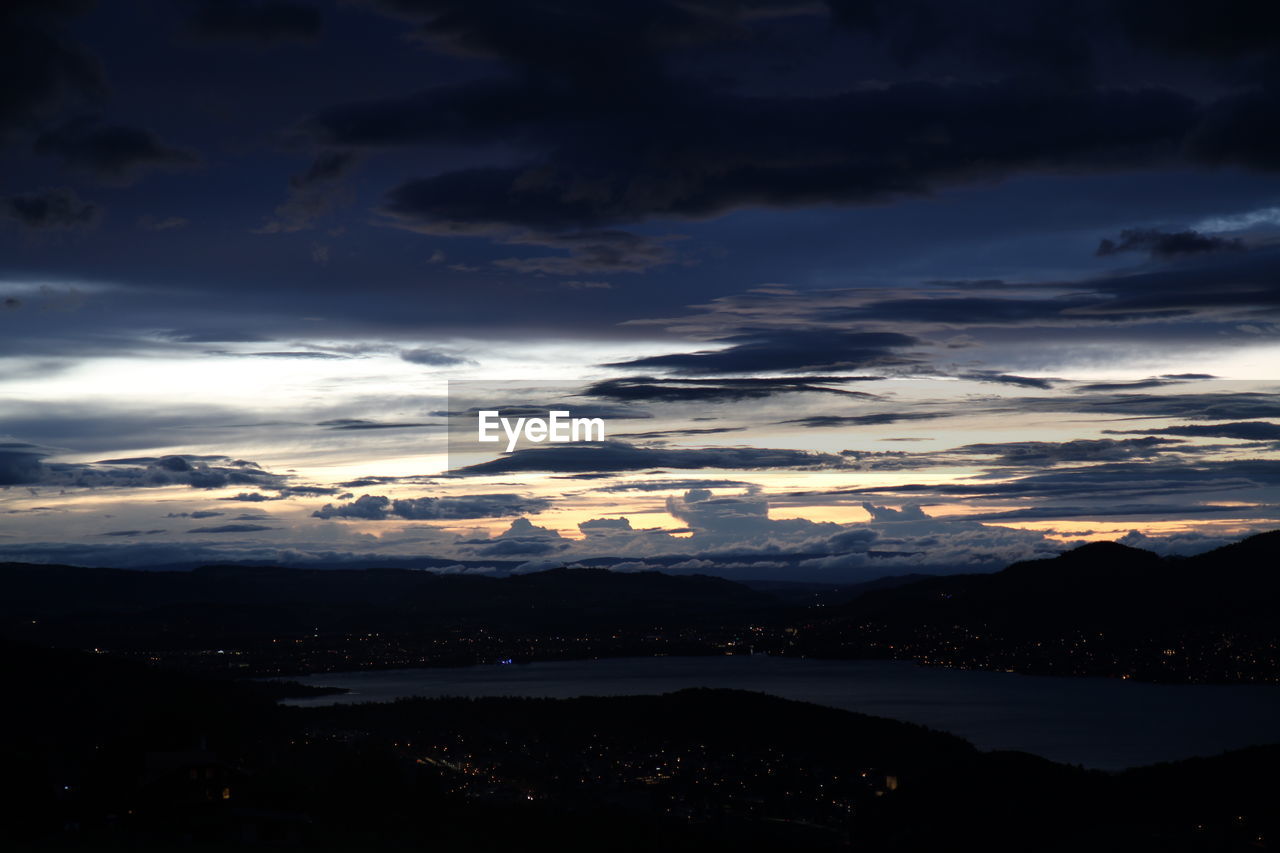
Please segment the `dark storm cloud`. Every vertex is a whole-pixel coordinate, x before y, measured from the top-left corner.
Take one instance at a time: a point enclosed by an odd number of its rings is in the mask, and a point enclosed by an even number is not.
[[[1004,477],[1022,473],[1028,467],[1045,467],[1084,462],[1110,462],[1157,457],[1168,452],[1183,449],[1181,440],[1148,436],[1135,439],[1080,439],[1061,442],[1037,441],[1024,441],[967,444],[948,450],[919,453],[896,451],[875,451],[845,450],[840,453],[854,467],[867,470],[902,470],[961,465],[990,465],[983,476]]]
[[[841,383],[855,381],[873,381],[881,377],[841,376],[815,376],[802,379],[773,378],[675,379],[637,376],[602,381],[589,385],[582,395],[626,402],[640,401],[651,402],[726,402],[765,398],[779,394],[801,392],[832,394],[841,396],[874,399],[876,395],[831,386]]]
[[[569,0],[533,6],[508,0],[365,0],[369,6],[418,25],[421,38],[447,52],[505,60],[519,66],[569,74],[594,71],[623,78],[631,67],[649,70],[653,58],[672,48],[747,37],[751,22],[795,15],[829,16],[833,23],[851,32],[871,34],[900,67],[921,68],[941,57],[950,68],[1047,73],[1054,78],[1088,79],[1097,58],[1095,37],[1119,38],[1136,48],[1178,58],[1239,59],[1275,50],[1280,22],[1269,4],[1243,0],[1229,0],[1217,7],[1218,14],[1205,16],[1202,5],[1186,0],[1049,0],[1031,5],[1005,0],[917,0],[908,4],[886,0],[829,0],[824,4],[770,0],[731,3],[718,0],[636,2],[631,0],[610,4],[607,13],[590,0]]]
[[[1072,296],[1006,300],[997,296],[987,297],[987,321],[982,320],[982,309],[947,320],[945,312],[953,306],[949,300],[910,300],[896,306],[884,302],[849,311],[849,319],[932,320],[942,323],[1048,325],[1078,325],[1159,323],[1179,317],[1189,321],[1243,321],[1280,312],[1280,250],[1268,247],[1190,259],[1163,269],[1056,284],[1060,288],[1077,288]],[[1006,313],[1014,305],[1021,309],[1015,314]]]
[[[95,203],[82,200],[73,189],[62,187],[18,194],[0,199],[0,212],[25,228],[36,230],[66,230],[92,227],[98,223],[102,209]]]
[[[168,170],[195,167],[203,161],[195,152],[166,145],[156,134],[142,129],[117,125],[107,125],[94,118],[79,118],[65,123],[40,135],[35,141],[33,150],[38,154],[58,157],[71,169],[86,172],[106,183],[129,184],[147,170]]]
[[[1241,251],[1246,248],[1240,239],[1201,234],[1193,230],[1174,232],[1165,232],[1154,229],[1127,229],[1122,231],[1117,239],[1102,239],[1096,251],[1095,255],[1102,256],[1135,251],[1147,252],[1154,257],[1162,258],[1219,251]]]
[[[708,428],[677,428],[631,433],[613,433],[611,437],[621,439],[649,439],[679,436],[692,436],[699,435],[720,434],[745,431],[747,427],[710,427]]]
[[[328,504],[313,513],[313,517],[324,519],[341,518],[369,520],[385,520],[393,516],[408,520],[437,520],[504,517],[539,513],[551,507],[551,501],[543,498],[526,497],[515,494],[480,494],[451,497],[428,497],[393,499],[377,495],[364,495],[349,503],[336,505]]]
[[[729,346],[722,349],[644,357],[605,365],[611,367],[658,369],[685,375],[707,375],[764,372],[833,370],[911,364],[914,360],[900,354],[900,350],[919,343],[918,339],[899,333],[799,329],[746,331],[716,340]]]
[[[484,141],[505,135],[541,157],[519,167],[479,167],[406,182],[389,194],[384,211],[404,224],[442,233],[485,233],[505,226],[561,231],[637,221],[653,216],[700,217],[747,205],[783,206],[825,201],[870,202],[1034,167],[1102,168],[1169,157],[1196,120],[1194,102],[1171,93],[1052,88],[988,82],[981,85],[895,84],[823,97],[740,97],[711,91],[693,81],[671,79],[656,58],[666,48],[745,33],[738,4],[612,3],[607,14],[590,4],[443,3],[397,4],[395,11],[421,20],[432,45],[505,60],[518,76],[439,88],[405,98],[347,105],[321,113],[309,125],[318,138],[330,144],[376,147]],[[561,78],[565,85],[545,85],[547,72]]]
[[[1159,387],[1176,384],[1176,382],[1161,378],[1154,378],[1124,382],[1103,382],[1078,385],[1076,390],[1090,392],[1136,390]]]
[[[905,412],[901,413],[882,413],[852,416],[820,415],[775,422],[781,424],[798,424],[807,428],[834,428],[854,426],[866,426],[887,424],[915,420],[925,420],[946,417],[943,413]]]
[[[283,358],[326,360],[337,360],[350,358],[350,356],[336,353],[313,351],[267,351],[236,353],[221,351],[216,351],[209,354],[223,356],[246,357]]]
[[[798,450],[745,447],[668,448],[664,447],[640,447],[621,442],[588,442],[555,447],[549,446],[524,449],[484,462],[458,469],[455,473],[464,476],[478,476],[527,471],[574,472],[616,472],[666,468],[689,469],[712,468],[747,470],[752,469],[802,469],[847,467],[845,462],[839,455]]]
[[[90,463],[61,463],[44,461],[51,451],[31,445],[8,444],[0,446],[0,486],[24,485],[69,488],[143,488],[183,485],[201,489],[221,488],[234,485],[283,486],[287,477],[262,470],[255,463],[218,456],[177,455],[107,460]]]
[[[957,448],[953,453],[995,456],[1000,464],[1013,466],[1032,465],[1051,465],[1068,462],[1113,461],[1156,456],[1165,451],[1168,445],[1180,442],[1148,436],[1138,439],[1083,439],[1061,442],[1026,441],[1020,442],[970,444]]]
[[[1233,156],[1259,166],[1225,125],[1246,124],[1243,132],[1256,135],[1253,125],[1234,118],[1247,104],[1201,113],[1192,100],[1169,91],[1123,91],[1087,86],[1011,80],[976,84],[902,83],[820,97],[788,98],[742,97],[713,92],[692,81],[672,79],[656,57],[670,47],[744,33],[738,9],[725,4],[616,4],[606,14],[584,2],[532,7],[525,4],[436,2],[395,5],[395,12],[421,20],[430,44],[505,60],[518,76],[430,90],[407,98],[350,105],[319,114],[310,125],[319,138],[337,145],[381,146],[476,142],[505,134],[541,157],[520,166],[474,167],[407,182],[390,192],[384,211],[404,224],[441,233],[486,233],[505,226],[553,230],[591,228],[655,217],[703,217],[737,207],[801,205],[817,201],[870,202],[1029,169],[1102,169],[1171,161],[1186,152],[1215,163]],[[1087,14],[1028,12],[1010,4],[923,4],[912,13],[841,2],[836,18],[845,23],[875,19],[874,29],[900,59],[933,52],[958,52],[969,71],[975,56],[1006,73],[1047,61],[1054,72],[1090,64],[1070,42],[1087,44],[1098,8]],[[546,72],[559,76],[565,85],[544,85]],[[946,25],[920,29],[928,18]],[[1220,135],[1237,144],[1214,144]]]
[[[1106,431],[1115,434],[1173,435],[1187,437],[1214,437],[1257,441],[1280,440],[1280,424],[1256,421],[1215,424],[1182,425],[1144,430],[1130,430],[1124,431],[1110,430]]]
[[[1068,296],[1037,295],[991,296],[956,296],[926,293],[920,296],[880,299],[842,310],[834,309],[823,317],[827,322],[898,322],[934,324],[949,326],[1034,325],[1063,321],[1080,322],[1071,319],[1071,314],[1099,304],[1102,300],[1096,295],[1074,293]]]
[[[225,440],[227,430],[243,431],[237,440],[264,429],[278,432],[278,428],[292,428],[301,424],[276,420],[266,421],[254,420],[255,412],[243,405],[203,405],[195,401],[200,394],[182,395],[163,405],[133,401],[122,391],[118,396],[124,405],[78,399],[78,394],[69,394],[65,402],[29,402],[11,398],[0,406],[0,433],[28,440],[36,439],[77,453],[98,455],[137,452],[144,448],[168,447],[199,443],[205,446]],[[72,348],[65,358],[73,365],[69,355],[83,359],[100,353],[81,353]],[[98,320],[91,311],[84,311],[90,324]],[[8,340],[0,334],[0,353]]]
[[[400,357],[405,361],[412,363],[426,366],[449,367],[472,363],[469,359],[438,350],[426,348],[415,349],[402,351]]]
[[[47,452],[37,446],[14,443],[0,444],[0,487],[38,483],[45,474],[42,461]]]
[[[870,34],[905,66],[923,69],[960,66],[1036,76],[1048,83],[1088,83],[1099,75],[1108,50],[1125,43],[1137,58],[1208,59],[1232,68],[1233,61],[1250,59],[1277,48],[1280,22],[1272,4],[1243,0],[1230,0],[1214,7],[1214,14],[1206,14],[1204,6],[1192,0],[1047,0],[1033,4],[995,0],[918,0],[908,4],[884,0],[826,0],[835,21],[852,31]]]
[[[1174,518],[1201,515],[1225,515],[1231,517],[1265,517],[1280,518],[1280,507],[1245,507],[1230,505],[1177,504],[1102,504],[1094,506],[1036,506],[1019,509],[965,515],[964,520],[984,522],[1012,520],[1066,519],[1081,518],[1111,521],[1134,517],[1159,516]]]
[[[904,451],[879,451],[843,450],[839,453],[846,461],[849,467],[856,470],[906,470],[928,468],[944,465],[955,464],[959,461],[965,461],[966,457],[949,456],[947,452],[927,453],[911,453]]]
[[[304,127],[325,144],[358,148],[374,148],[450,142],[478,143],[490,139],[509,125],[544,121],[557,115],[574,116],[578,110],[571,97],[551,95],[533,85],[509,81],[489,80],[427,90],[412,96],[363,101],[332,107],[309,119]]]
[[[315,120],[325,140],[348,145],[370,141],[369,126],[385,131],[378,142],[420,143],[444,137],[459,143],[499,122],[544,157],[520,167],[477,167],[404,182],[389,193],[383,211],[402,225],[434,233],[488,233],[505,228],[552,230],[590,229],[653,218],[702,218],[747,206],[798,206],[824,202],[870,203],[926,194],[947,186],[1039,168],[1109,169],[1169,160],[1196,119],[1193,101],[1177,94],[1154,91],[1048,92],[1019,84],[949,85],[910,83],[819,98],[742,98],[682,88],[644,95],[641,103],[593,103],[590,97],[576,97],[567,105],[536,91],[532,97],[517,85],[490,93],[490,106],[472,96],[439,92],[410,103],[382,104],[378,112],[353,122],[349,110]],[[440,107],[453,97],[468,105],[460,131],[454,121],[457,110]],[[569,126],[585,123],[590,130],[570,143]],[[524,104],[513,116],[505,106],[515,100]],[[390,128],[413,128],[408,135],[385,133]]]
[[[363,488],[376,485],[384,485],[402,482],[418,482],[422,484],[430,484],[430,480],[424,481],[420,478],[411,476],[366,476],[338,484],[344,488]]]
[[[1023,74],[1029,62],[1074,69],[1090,64],[1077,56],[1116,36],[1167,51],[1167,39],[1129,35],[1127,19],[1092,1],[1079,10],[1056,3],[1030,11],[1015,4],[909,4],[909,9],[836,3],[834,18],[864,41],[833,32],[820,4],[649,3],[522,2],[365,3],[408,20],[415,36],[442,55],[397,70],[394,87],[369,85],[374,95],[432,85],[421,93],[317,109],[305,123],[320,159],[293,181],[313,188],[335,183],[333,166],[358,150],[422,145],[423,150],[396,155],[377,178],[391,189],[382,207],[402,225],[445,233],[484,233],[508,244],[532,239],[531,257],[495,258],[511,270],[559,275],[587,268],[627,271],[666,262],[662,245],[640,254],[574,249],[572,237],[614,231],[648,217],[702,217],[744,207],[876,201],[1015,174],[1054,174],[1183,163],[1205,151],[1213,163],[1274,136],[1215,142],[1242,106],[1204,107],[1220,90],[1253,85],[1254,77],[1217,78],[1217,68],[1151,75],[1141,62],[1132,74],[1070,75],[1070,86]],[[807,69],[814,76],[762,87],[749,79],[762,62],[742,60],[746,50],[765,57],[775,46],[812,47],[832,37],[849,59]],[[311,8],[300,4],[235,2],[198,5],[231,21],[224,31],[285,35],[312,29],[272,23],[279,9]],[[324,203],[278,214],[265,230],[307,227]],[[691,73],[689,52],[714,42],[710,70]],[[378,50],[353,37],[349,60]],[[920,62],[946,55],[945,73]],[[1187,91],[1143,90],[1147,80]],[[770,22],[780,14],[804,14],[804,21]]]
[[[62,33],[62,25],[69,19],[91,7],[92,3],[73,0],[13,0],[0,5],[0,78],[5,82],[0,88],[0,143],[4,143],[17,131],[30,129],[67,106],[90,102],[102,96],[105,88],[101,71],[96,60]]]
[[[1208,319],[1245,315],[1259,309],[1273,313],[1280,305],[1280,252],[1270,248],[1230,254],[1164,269],[1083,280],[1024,286],[1023,295],[993,295],[962,297],[926,293],[911,298],[875,300],[843,309],[833,308],[817,316],[827,321],[860,322],[872,321],[936,324],[942,326],[1057,326],[1160,322],[1171,318]],[[1053,290],[1071,289],[1070,295],[1054,295]]]
[[[303,496],[322,496],[333,495],[341,491],[336,487],[313,486],[285,486],[283,487],[276,487],[281,495],[286,497]]]
[[[1199,315],[1207,319],[1235,316],[1274,314],[1280,307],[1280,252],[1273,247],[1246,252],[1227,252],[1159,271],[1116,276],[1090,283],[1099,295],[1092,304],[1074,310],[1081,319],[1117,320],[1149,318],[1158,320],[1160,316]]]
[[[1159,460],[1136,462],[1110,462],[1026,475],[988,483],[906,484],[845,490],[826,494],[886,495],[909,496],[914,500],[968,497],[1127,500],[1168,495],[1221,494],[1225,496],[1280,486],[1280,461],[1259,459],[1231,461],[1167,462]]]
[[[680,479],[676,480],[654,480],[639,482],[629,482],[594,488],[593,491],[609,493],[644,492],[675,490],[726,488],[739,488],[751,485],[744,481],[717,479]]]
[[[189,21],[191,29],[200,36],[211,39],[247,40],[265,42],[289,39],[309,40],[318,37],[322,27],[322,18],[318,9],[309,4],[268,0],[204,0]]]
[[[228,459],[228,457],[217,455],[197,455],[190,454],[162,457],[147,456],[125,457],[98,460],[93,464],[106,465],[154,465],[168,470],[177,471],[189,470],[192,464],[215,462]],[[252,463],[237,459],[236,464],[242,464],[254,467],[259,467]]]
[[[1112,329],[1130,339],[1135,325],[1166,327],[1172,321],[1225,324],[1221,330],[1239,338],[1241,326],[1280,314],[1280,247],[1268,246],[1242,252],[1211,253],[1179,260],[1160,267],[1073,280],[1018,283],[931,283],[909,288],[753,291],[718,297],[688,316],[649,321],[674,330],[723,341],[761,339],[757,344],[714,352],[655,357],[661,363],[690,368],[703,360],[731,360],[758,350],[769,352],[772,338],[785,366],[836,358],[847,328],[891,328],[916,333],[912,340],[887,347],[886,356],[904,363],[922,362],[920,354],[899,350],[920,343],[926,330],[941,335],[954,329],[975,330],[959,341],[966,347],[981,343],[971,335],[990,336],[1003,329],[1031,329],[1040,341],[1046,327]],[[1052,378],[1023,377],[997,370],[948,371],[938,366],[937,371],[968,379],[1051,388]],[[808,337],[812,337],[817,358],[806,357]]]
[[[971,371],[959,374],[957,378],[987,383],[1003,384],[1021,387],[1028,387],[1049,390],[1062,380],[1050,378],[1030,377],[992,371]]]
[[[496,0],[389,0],[366,4],[415,25],[414,36],[438,54],[466,60],[489,78],[437,85],[418,93],[338,105],[315,113],[303,126],[318,145],[348,148],[498,149],[488,161],[467,157],[465,166],[429,169],[390,188],[380,209],[388,223],[436,235],[470,235],[565,250],[569,255],[499,258],[499,266],[518,272],[560,275],[649,269],[672,260],[660,244],[626,258],[554,244],[571,235],[593,234],[650,219],[703,219],[741,208],[879,203],[1022,174],[1071,174],[1166,167],[1233,165],[1275,170],[1280,162],[1273,149],[1280,100],[1243,49],[1196,50],[1145,17],[1205,18],[1194,4],[1176,1],[1167,16],[1140,2],[952,3],[930,0],[909,4],[832,0],[827,10],[815,3],[648,2],[531,4]],[[750,47],[802,51],[836,38],[849,58],[820,65],[813,79],[753,87],[756,69],[742,57]],[[1249,6],[1211,24],[1243,43],[1274,46],[1272,18]],[[1179,234],[1152,241],[1148,248],[1172,256],[1205,245]],[[1004,322],[1033,321],[1046,306],[1003,301]],[[934,320],[961,322],[966,306],[975,315],[988,306],[958,302],[940,308]],[[691,74],[688,59],[705,50],[711,69]],[[1215,66],[1187,63],[1187,55],[1213,58]],[[770,18],[805,16],[780,27]]]
[[[1179,418],[1202,421],[1280,418],[1280,395],[1255,392],[1220,392],[1215,393],[1163,394],[1155,395],[1133,394],[1090,394],[1058,398],[1023,398],[1001,401],[1020,410],[1041,411],[1070,411],[1093,414],[1124,416],[1139,418]]]
[[[361,419],[332,419],[316,423],[316,425],[333,430],[351,431],[414,428],[433,426],[442,426],[442,424],[407,422],[400,423],[378,422]]]

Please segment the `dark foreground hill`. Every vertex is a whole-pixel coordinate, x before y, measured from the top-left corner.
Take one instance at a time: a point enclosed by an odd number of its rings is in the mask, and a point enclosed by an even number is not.
[[[1050,559],[1021,562],[993,574],[942,576],[868,593],[843,606],[805,632],[800,645],[812,653],[912,657],[930,662],[1071,674],[1124,675],[1165,680],[1280,680],[1280,532],[1269,532],[1189,558],[1162,558],[1153,553],[1108,542],[1089,544]]]
[[[227,850],[244,848],[337,851],[507,851],[549,846],[562,851],[750,851],[855,849],[871,853],[952,849],[1003,851],[1238,851],[1275,849],[1278,749],[1270,746],[1117,774],[1081,770],[1018,753],[983,753],[956,737],[904,723],[739,691],[688,690],[666,695],[575,699],[442,699],[310,708],[273,705],[273,688],[160,672],[104,656],[0,645],[13,713],[0,735],[5,813],[0,839],[11,850]]]

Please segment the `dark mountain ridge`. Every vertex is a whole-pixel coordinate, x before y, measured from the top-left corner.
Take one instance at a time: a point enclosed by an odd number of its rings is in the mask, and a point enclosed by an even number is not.
[[[1280,532],[1269,532],[1192,557],[1168,557],[1110,542],[1088,544],[1053,558],[1017,563],[993,574],[939,576],[896,587],[871,591],[803,626],[790,646],[793,654],[846,658],[887,657],[937,665],[1063,675],[1094,675],[1164,681],[1280,683]]]
[[[157,572],[0,563],[0,631],[30,642],[53,646],[129,648],[218,647],[242,642],[269,643],[272,637],[374,634],[391,637],[437,635],[453,631],[566,632],[696,626],[739,621],[776,608],[776,598],[722,578],[700,575],[668,575],[655,572],[621,573],[598,569],[561,569],[499,577],[442,574],[404,569],[294,569],[271,567],[211,566],[188,572]]]
[[[997,623],[1008,627],[1043,627],[1048,624],[1078,627],[1136,627],[1228,625],[1235,627],[1272,624],[1280,601],[1280,531],[1272,531],[1191,557],[1161,557],[1151,552],[1111,542],[1090,543],[1055,557],[1016,563],[996,573],[938,576],[893,588],[869,591],[841,609],[844,616],[889,621]]]

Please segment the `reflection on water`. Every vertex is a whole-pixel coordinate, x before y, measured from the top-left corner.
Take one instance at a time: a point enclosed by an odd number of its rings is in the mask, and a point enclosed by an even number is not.
[[[349,688],[350,694],[291,701],[300,706],[387,700],[410,696],[514,696],[567,697],[663,693],[688,687],[739,688],[922,724],[959,735],[985,749],[1020,749],[1058,761],[1114,769],[1219,752],[1254,744],[1280,742],[1280,688],[1251,685],[1160,685],[1108,679],[1035,677],[1004,673],[919,667],[909,663],[881,661],[826,661],[758,656],[636,658],[325,674],[298,679],[304,683]]]

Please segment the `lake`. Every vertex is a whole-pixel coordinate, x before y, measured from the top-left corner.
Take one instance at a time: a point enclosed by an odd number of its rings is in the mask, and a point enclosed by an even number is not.
[[[1024,750],[1057,761],[1105,769],[1115,769],[1220,752],[1250,745],[1280,742],[1280,688],[1262,685],[1162,685],[1112,679],[1043,677],[994,672],[923,667],[908,662],[816,660],[759,656],[630,658],[335,673],[298,678],[304,684],[344,687],[352,693],[288,701],[296,706],[391,700],[402,697],[493,696],[573,697],[663,693],[689,687],[738,688],[926,725],[961,736],[980,748]]]

